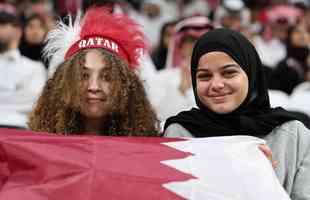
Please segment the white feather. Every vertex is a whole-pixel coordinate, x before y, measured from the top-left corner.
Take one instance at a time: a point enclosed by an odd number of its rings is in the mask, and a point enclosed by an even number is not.
[[[56,70],[59,64],[61,64],[64,60],[65,55],[66,53],[73,44],[80,39],[80,35],[79,37],[81,26],[81,12],[78,12],[74,21],[72,15],[68,15],[68,25],[66,24],[61,20],[58,22],[55,29],[50,31],[47,35],[46,40],[45,39],[46,44],[43,50],[43,57],[49,61],[49,76],[51,76]]]

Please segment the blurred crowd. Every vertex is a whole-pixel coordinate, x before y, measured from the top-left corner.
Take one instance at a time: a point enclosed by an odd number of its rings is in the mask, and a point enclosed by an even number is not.
[[[134,19],[141,27],[147,37],[149,46],[149,52],[141,58],[140,74],[144,82],[149,97],[162,124],[168,117],[176,114],[181,111],[195,107],[195,102],[191,84],[190,63],[193,45],[202,34],[217,27],[226,27],[239,31],[249,38],[257,50],[264,66],[268,83],[271,105],[284,107],[301,115],[310,122],[310,0],[126,0],[1,0],[0,5],[0,126],[26,128],[27,115],[31,110],[46,81],[52,76],[55,64],[42,58],[45,38],[49,31],[55,27],[58,19],[65,19],[68,13],[75,15],[80,10],[84,10],[95,4],[104,4],[110,7],[112,12],[125,14]]]

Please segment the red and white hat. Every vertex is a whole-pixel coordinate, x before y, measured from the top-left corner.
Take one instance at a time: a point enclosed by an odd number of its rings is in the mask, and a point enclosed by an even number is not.
[[[94,48],[102,48],[107,50],[116,55],[124,61],[128,63],[129,67],[133,69],[138,65],[138,61],[141,54],[146,48],[144,33],[139,29],[139,25],[137,24],[127,16],[123,14],[111,14],[106,7],[94,7],[87,10],[85,15],[81,20],[81,14],[77,15],[74,21],[70,15],[68,25],[61,21],[59,21],[55,29],[53,30],[47,35],[46,44],[43,55],[46,59],[50,60],[50,67],[56,67],[61,63],[69,59],[78,52],[83,49]]]

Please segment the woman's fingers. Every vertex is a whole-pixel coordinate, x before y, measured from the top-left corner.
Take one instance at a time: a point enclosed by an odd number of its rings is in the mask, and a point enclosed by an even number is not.
[[[272,159],[272,152],[270,148],[266,145],[265,144],[261,144],[260,146],[259,144],[259,148],[265,155],[272,164],[273,168],[277,168],[275,167],[277,166],[279,162]]]
[[[280,161],[273,160],[272,163],[273,168],[275,169],[277,166],[279,162]]]

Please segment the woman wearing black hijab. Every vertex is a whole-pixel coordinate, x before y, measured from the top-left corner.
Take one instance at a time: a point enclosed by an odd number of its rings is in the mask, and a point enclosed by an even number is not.
[[[271,108],[261,61],[255,49],[249,41],[239,33],[228,29],[216,29],[205,34],[197,41],[193,51],[191,63],[191,71],[193,88],[196,102],[198,109],[194,108],[192,110],[182,112],[166,121],[164,133],[166,137],[205,137],[220,136],[247,135],[264,138],[271,149],[273,153],[273,158],[280,162],[275,170],[280,182],[292,199],[310,199],[310,131],[292,114],[281,108]]]
[[[285,58],[277,64],[277,66],[271,73],[269,84],[270,89],[280,90],[290,95],[296,86],[306,81],[306,74],[310,67],[306,60],[310,57],[310,50],[308,46],[309,40],[308,41],[309,34],[306,30],[298,25],[290,27],[288,31],[288,35],[286,43],[286,48],[287,54]]]
[[[43,17],[37,14],[33,14],[27,18],[26,19],[24,26],[24,32],[23,36],[19,45],[19,47],[21,54],[33,60],[42,62],[45,66],[47,69],[48,64],[44,60],[42,56],[42,50],[44,46],[44,40],[47,33],[48,32],[46,23]]]

